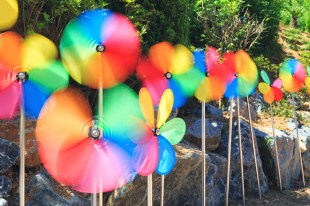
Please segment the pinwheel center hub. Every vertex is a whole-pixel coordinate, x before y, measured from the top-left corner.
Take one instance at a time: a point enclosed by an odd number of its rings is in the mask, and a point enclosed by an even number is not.
[[[160,135],[160,131],[158,127],[157,129],[156,127],[152,129],[152,131],[154,135],[155,136],[156,136]]]
[[[96,140],[100,139],[101,135],[101,132],[98,128],[94,127],[90,127],[89,132],[89,138],[91,138]]]
[[[164,75],[166,79],[171,79],[172,78],[172,74],[170,72],[166,72]]]
[[[207,77],[211,76],[210,75],[210,74],[207,70],[205,73],[206,78]]]
[[[17,76],[16,74],[17,81],[22,82],[24,82],[28,80],[29,76],[27,72],[18,72]]]
[[[99,52],[104,52],[106,48],[105,47],[103,44],[98,44],[96,47],[96,51]]]
[[[237,79],[238,78],[239,74],[237,71],[234,75]]]

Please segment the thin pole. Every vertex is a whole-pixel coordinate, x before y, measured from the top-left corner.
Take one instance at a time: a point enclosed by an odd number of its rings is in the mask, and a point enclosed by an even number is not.
[[[275,142],[276,158],[277,163],[278,175],[280,187],[281,192],[282,190],[282,185],[281,174],[279,160],[278,154],[277,143],[277,139],[275,133],[274,123],[273,110],[272,104],[270,104],[271,116],[272,126],[273,138]]]
[[[202,102],[202,126],[201,124],[202,130],[202,205],[205,206],[206,204],[206,184],[205,186],[206,180],[206,166],[205,155],[206,151],[205,144],[205,102]]]
[[[24,106],[23,97],[21,97],[20,108],[20,175],[19,179],[20,183],[19,189],[20,199],[20,206],[24,206],[25,204],[25,115]]]
[[[147,176],[147,204],[148,206],[152,206],[152,174],[151,174]]]
[[[99,122],[103,120],[103,88],[101,87],[99,88],[98,97],[98,108]],[[99,191],[99,206],[102,206],[103,204],[103,195],[101,191]],[[99,188],[102,188],[102,182],[103,181],[99,182]]]
[[[294,113],[295,127],[297,138],[297,145],[299,152],[300,163],[302,176],[303,185],[305,188],[305,181],[303,167],[303,163],[302,159],[300,146],[299,143],[300,141],[298,129],[297,117],[296,112],[296,107],[294,98],[294,94],[292,92],[292,97],[294,109]]]
[[[252,143],[252,147],[253,151],[254,159],[256,171],[257,180],[259,195],[260,200],[262,200],[261,193],[260,180],[259,176],[258,167],[256,156],[256,152],[255,141],[253,131],[251,115],[249,99],[247,96],[248,117],[249,115],[250,128]]]
[[[226,189],[226,206],[228,206],[229,198],[229,194],[230,176],[230,169],[231,151],[231,145],[232,133],[232,129],[233,111],[233,103],[234,101],[232,97],[230,100],[230,114],[229,129],[228,146],[228,150],[227,167],[227,172]]]
[[[97,206],[97,197],[96,193],[92,193],[91,196],[92,201],[91,199],[91,205],[93,206]]]
[[[237,97],[237,110],[238,128],[239,144],[240,161],[241,173],[242,189],[242,193],[243,205],[245,206],[245,196],[244,179],[243,162],[242,145],[242,137],[241,133],[240,116],[240,110],[239,97]]]
[[[161,206],[165,205],[164,204],[164,180],[165,176],[163,175],[161,175]]]

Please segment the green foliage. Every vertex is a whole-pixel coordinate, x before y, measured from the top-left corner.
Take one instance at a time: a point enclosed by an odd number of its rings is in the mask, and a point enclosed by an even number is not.
[[[272,82],[274,80],[278,77],[278,74],[279,66],[275,64],[271,63],[269,59],[262,55],[260,55],[258,56],[253,58],[253,61],[256,63],[258,70],[265,70],[270,78]]]
[[[310,66],[310,51],[304,51],[306,52],[302,52],[300,56],[300,61],[301,61],[303,65],[308,66]],[[308,46],[310,44],[309,42]]]

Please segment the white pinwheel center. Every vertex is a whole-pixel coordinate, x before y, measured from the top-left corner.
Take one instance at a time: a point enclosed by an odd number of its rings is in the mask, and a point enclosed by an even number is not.
[[[155,128],[152,129],[152,131],[155,137],[156,136],[160,135],[160,129],[159,129],[155,127]]]
[[[237,71],[234,75],[237,79],[238,78],[239,74]]]
[[[16,76],[17,81],[22,82],[24,82],[28,80],[29,76],[27,72],[18,72],[18,74]]]
[[[164,74],[165,78],[167,79],[171,79],[172,78],[172,74],[169,72],[168,72]]]
[[[99,52],[104,52],[106,48],[105,47],[103,44],[98,44],[96,47],[96,51]]]
[[[99,129],[94,127],[90,127],[89,132],[89,138],[95,139],[96,140],[100,139],[101,135],[101,133]]]

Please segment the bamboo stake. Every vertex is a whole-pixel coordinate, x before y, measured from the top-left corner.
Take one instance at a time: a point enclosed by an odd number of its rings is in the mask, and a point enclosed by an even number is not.
[[[152,174],[151,174],[147,176],[147,204],[148,206],[152,206]]]
[[[23,97],[21,97],[20,108],[20,174],[19,178],[20,184],[19,188],[20,202],[20,206],[24,206],[25,204],[25,117],[24,104]]]
[[[206,204],[206,164],[205,155],[206,151],[205,144],[205,102],[202,102],[202,135],[202,205],[205,206]]]
[[[244,179],[243,162],[242,145],[242,137],[241,133],[240,116],[240,110],[239,97],[237,97],[237,109],[238,117],[237,115],[238,123],[238,128],[239,144],[240,161],[241,170],[241,174],[242,188],[242,193],[243,205],[245,206],[245,196]]]
[[[165,183],[164,182],[165,178],[164,180],[165,176],[163,175],[161,175],[161,204],[159,205],[163,206],[164,204],[164,185]]]

